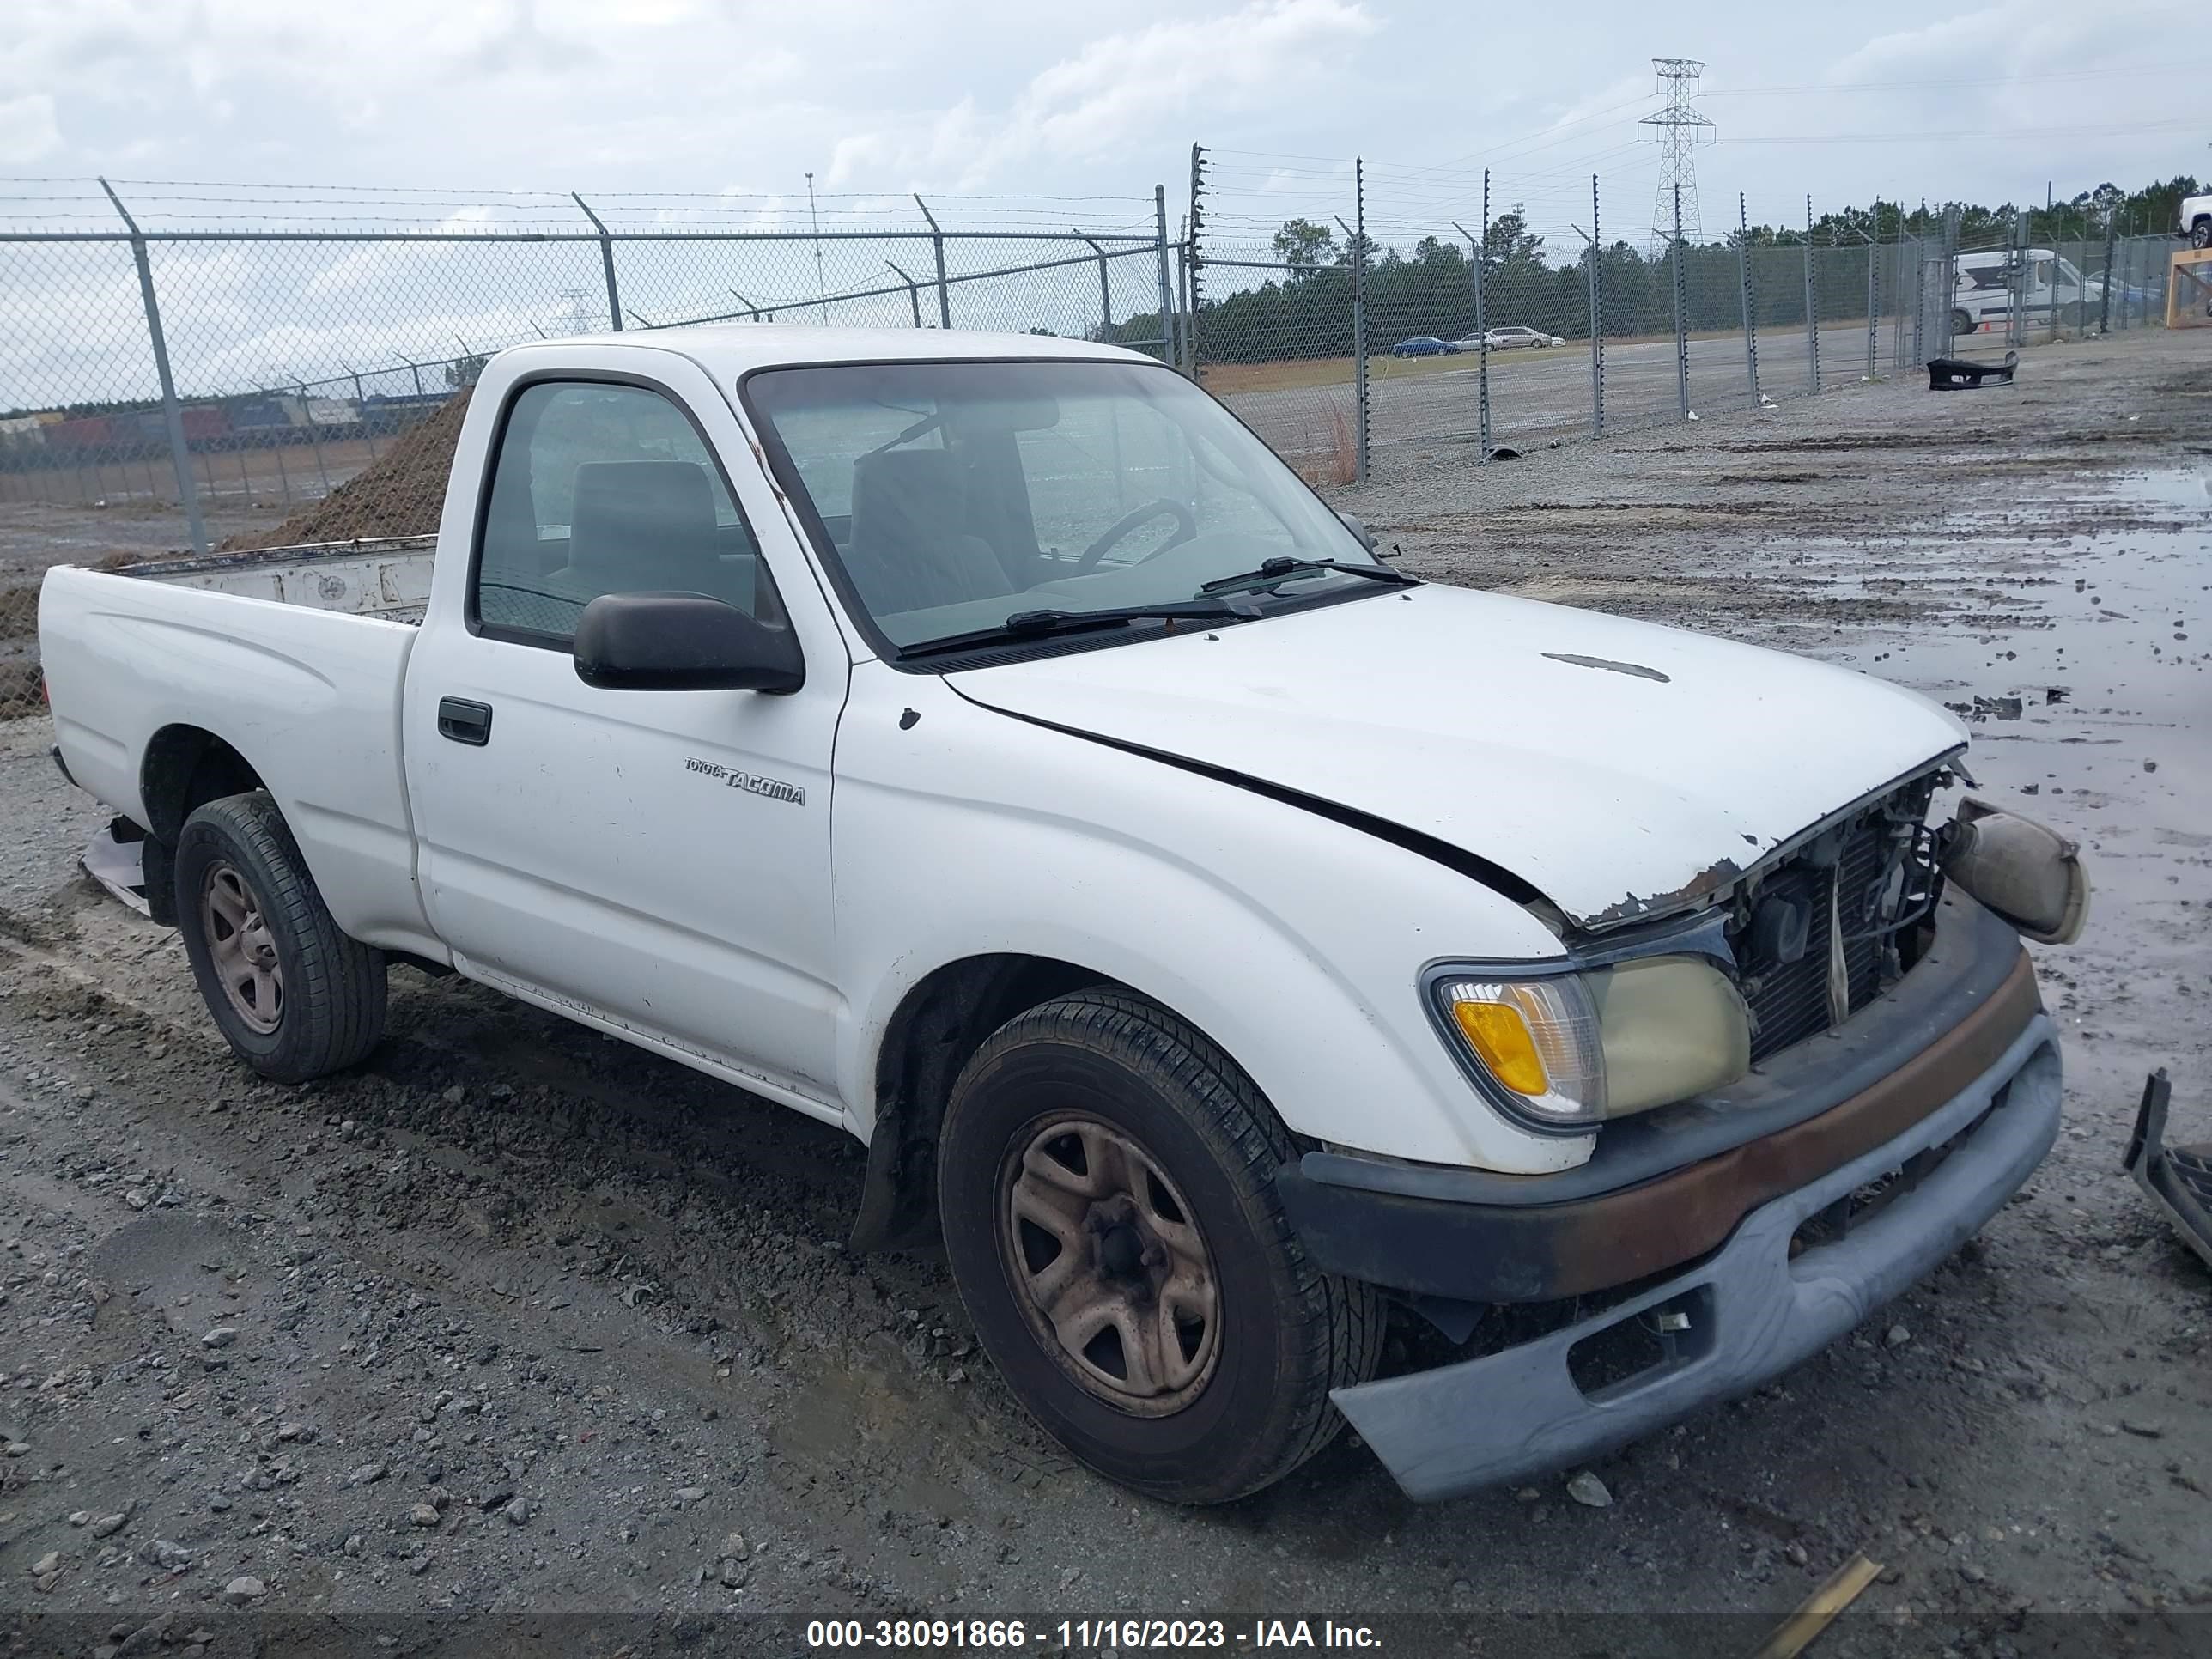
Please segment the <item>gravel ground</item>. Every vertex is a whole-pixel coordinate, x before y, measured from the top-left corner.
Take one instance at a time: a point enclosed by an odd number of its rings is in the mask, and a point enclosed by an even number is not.
[[[2205,906],[2212,901],[2212,687],[2205,642],[2212,337],[2155,335],[2036,353],[2018,390],[1935,396],[1901,381],[1472,470],[1454,461],[1342,496],[1424,574],[1692,625],[1893,675],[1967,711],[1984,793],[2030,805],[2089,848],[2100,896],[2081,944],[2039,954],[2046,998],[2069,1035],[2068,1127],[2045,1169],[1958,1259],[1826,1354],[1756,1395],[1576,1472],[1437,1507],[1413,1506],[1348,1439],[1260,1498],[1200,1513],[1137,1501],[1076,1468],[1030,1425],[981,1360],[942,1266],[926,1256],[853,1257],[839,1247],[860,1184],[861,1150],[836,1132],[477,988],[395,969],[391,1037],[361,1072],[301,1089],[256,1082],[213,1039],[174,939],[112,902],[73,865],[101,814],[52,772],[42,720],[0,725],[0,1622],[20,1653],[804,1651],[798,1618],[1206,1616],[1313,1620],[1426,1615],[1390,1644],[1401,1652],[1742,1650],[1856,1550],[1885,1569],[1816,1653],[2172,1651],[2212,1637],[2212,1281],[2116,1166],[2144,1071],[2172,1066],[2183,1134],[2208,1123]],[[1484,1644],[1443,1614],[1609,1615]],[[1654,1616],[1673,1609],[1731,1620],[1692,1638]]]

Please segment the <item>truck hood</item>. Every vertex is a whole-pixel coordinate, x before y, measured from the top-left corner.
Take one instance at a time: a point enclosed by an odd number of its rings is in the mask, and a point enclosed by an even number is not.
[[[1820,821],[1965,745],[1966,731],[1949,713],[1919,696],[1855,672],[1665,627],[1453,586],[1431,584],[1237,625],[950,675],[959,692],[988,708],[1291,790],[1440,842],[1518,876],[1581,927],[1597,929],[1686,908]]]

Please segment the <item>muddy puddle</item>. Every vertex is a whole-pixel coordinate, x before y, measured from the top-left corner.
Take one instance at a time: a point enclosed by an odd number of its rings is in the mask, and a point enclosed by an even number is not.
[[[2027,497],[1954,512],[1923,534],[1872,543],[1795,545],[1788,574],[1827,596],[1908,595],[1925,608],[1920,618],[1779,643],[1894,681],[1945,702],[1967,723],[1973,738],[1969,763],[1984,792],[2058,825],[2101,854],[2095,870],[2106,893],[2203,905],[2212,894],[2212,471],[2179,468],[2076,477],[2046,498]]]

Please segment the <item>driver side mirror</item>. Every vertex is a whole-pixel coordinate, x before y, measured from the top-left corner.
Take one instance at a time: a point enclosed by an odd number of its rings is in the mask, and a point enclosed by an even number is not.
[[[605,593],[585,606],[572,644],[575,672],[584,683],[604,689],[665,690],[750,690],[780,695],[798,690],[805,682],[804,659],[797,639],[789,627],[769,627],[721,599],[690,592]]]
[[[1338,516],[1364,547],[1372,553],[1377,550],[1376,538],[1359,518],[1349,513],[1339,510]]]

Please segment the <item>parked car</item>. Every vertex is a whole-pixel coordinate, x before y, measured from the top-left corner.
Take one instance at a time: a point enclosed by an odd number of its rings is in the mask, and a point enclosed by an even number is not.
[[[1393,355],[1401,358],[1439,355],[1456,355],[1461,349],[1459,345],[1434,337],[1423,336],[1402,340],[1391,348]]]
[[[1017,1399],[1090,1467],[1164,1498],[1224,1501],[1276,1481],[1350,1424],[1413,1497],[1436,1498],[1578,1461],[1790,1370],[1941,1263],[2030,1176],[2057,1132],[2061,1054],[2021,939],[2070,939],[2087,896],[2072,845],[1968,799],[1948,823],[1935,810],[1966,776],[1966,729],[1940,705],[1860,672],[1646,623],[1407,577],[1194,382],[1133,351],[1045,337],[732,325],[529,344],[492,357],[465,413],[436,537],[46,574],[39,626],[60,767],[141,836],[145,892],[234,1053],[262,1076],[297,1084],[363,1061],[383,1033],[390,964],[454,972],[841,1128],[868,1147],[852,1248],[941,1243],[979,1338]],[[1496,1345],[1377,1375],[1389,1307],[1462,1346],[1492,1309],[1521,1309]]]
[[[1565,344],[1564,338],[1531,328],[1516,325],[1491,329],[1487,333],[1488,349],[1494,350],[1534,347],[1546,348]]]
[[[1484,347],[1484,337],[1480,334],[1471,334],[1448,343],[1462,354],[1480,352]]]

